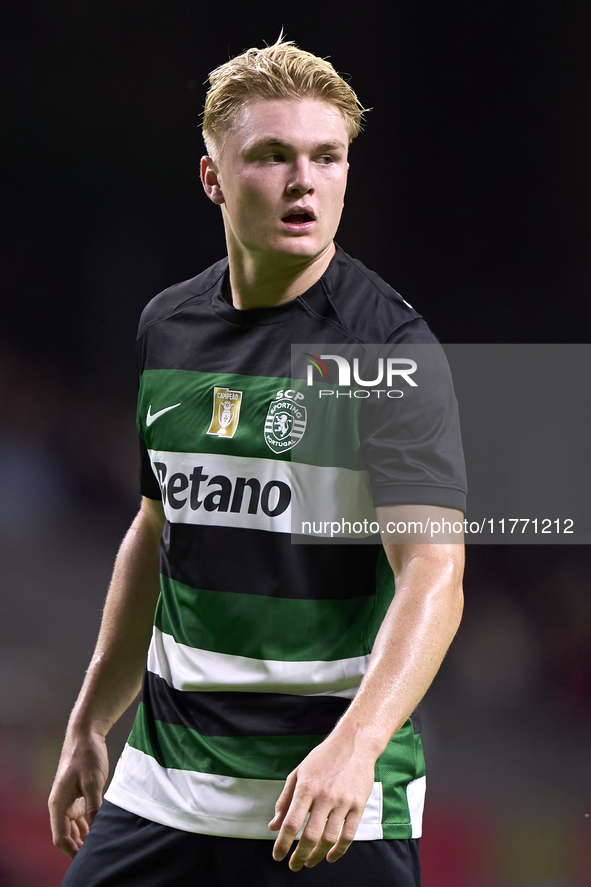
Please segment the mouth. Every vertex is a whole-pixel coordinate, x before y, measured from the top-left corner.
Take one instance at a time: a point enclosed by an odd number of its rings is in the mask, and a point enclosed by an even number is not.
[[[281,220],[283,227],[292,232],[299,233],[306,233],[312,229],[316,221],[313,211],[306,209],[295,209],[283,216]]]
[[[303,211],[301,212],[293,212],[283,217],[282,221],[290,224],[294,224],[298,225],[305,224],[314,220],[311,214],[307,212]]]

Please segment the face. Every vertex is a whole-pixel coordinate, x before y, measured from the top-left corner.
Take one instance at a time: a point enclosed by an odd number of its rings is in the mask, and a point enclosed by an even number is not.
[[[343,118],[339,110],[329,103],[313,98],[297,99],[251,100],[238,112],[231,130],[226,134],[219,157],[202,159],[202,180],[209,197],[222,208],[229,250],[239,250],[255,259],[312,260],[331,248],[342,213],[348,168],[348,138]]]

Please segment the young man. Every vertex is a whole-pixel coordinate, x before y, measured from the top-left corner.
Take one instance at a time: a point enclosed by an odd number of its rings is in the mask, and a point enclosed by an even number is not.
[[[414,710],[430,684],[457,629],[462,607],[463,546],[455,544],[292,545],[288,516],[302,485],[324,502],[352,484],[357,492],[370,482],[374,505],[384,521],[426,512],[453,521],[460,518],[466,495],[454,395],[446,388],[393,458],[396,420],[391,409],[371,415],[363,433],[334,412],[322,415],[324,433],[333,419],[334,455],[321,457],[311,438],[314,406],[304,380],[292,383],[290,345],[296,343],[356,344],[435,343],[425,323],[390,287],[334,245],[348,178],[348,144],[358,134],[363,110],[352,90],[330,64],[285,42],[262,49],[250,49],[211,74],[203,127],[208,154],[200,163],[205,194],[222,210],[229,258],[155,298],[143,312],[138,339],[140,382],[138,421],[142,443],[142,506],[119,551],[95,653],[72,715],[50,801],[54,843],[75,859],[63,885],[274,885],[292,882],[294,872],[306,867],[306,884],[416,887],[420,882],[417,849],[424,792],[424,762]],[[102,804],[107,772],[106,733],[139,692],[144,672],[142,699],[131,735]],[[301,454],[298,467],[289,461],[297,445]]]

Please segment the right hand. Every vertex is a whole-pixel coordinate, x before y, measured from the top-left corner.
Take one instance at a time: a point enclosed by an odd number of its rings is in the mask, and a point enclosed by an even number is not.
[[[56,846],[72,859],[78,852],[102,803],[103,792],[109,769],[108,756],[104,736],[93,733],[82,738],[67,736],[63,748],[48,804],[50,813],[53,841]]]

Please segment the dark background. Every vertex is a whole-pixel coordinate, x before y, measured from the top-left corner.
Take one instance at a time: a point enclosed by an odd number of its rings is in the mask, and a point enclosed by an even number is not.
[[[0,626],[0,887],[52,887],[65,864],[49,843],[44,806],[67,717],[90,654],[117,541],[137,507],[134,338],[140,309],[158,290],[197,273],[225,254],[221,218],[200,190],[197,164],[203,151],[199,125],[208,71],[249,46],[275,42],[281,28],[300,46],[332,61],[369,108],[366,130],[351,147],[350,185],[338,243],[390,282],[422,313],[443,342],[588,342],[591,325],[591,5],[584,2],[409,2],[385,4],[214,4],[144,0],[15,0],[5,7],[1,39],[3,151],[2,317],[0,327],[0,490],[5,620]],[[589,746],[591,735],[591,558],[588,548],[574,546],[470,547],[466,580],[467,610],[461,632],[425,704],[426,744],[431,776],[423,849],[426,887],[532,884],[582,885],[591,882]],[[125,740],[126,723],[114,735],[113,748]]]

